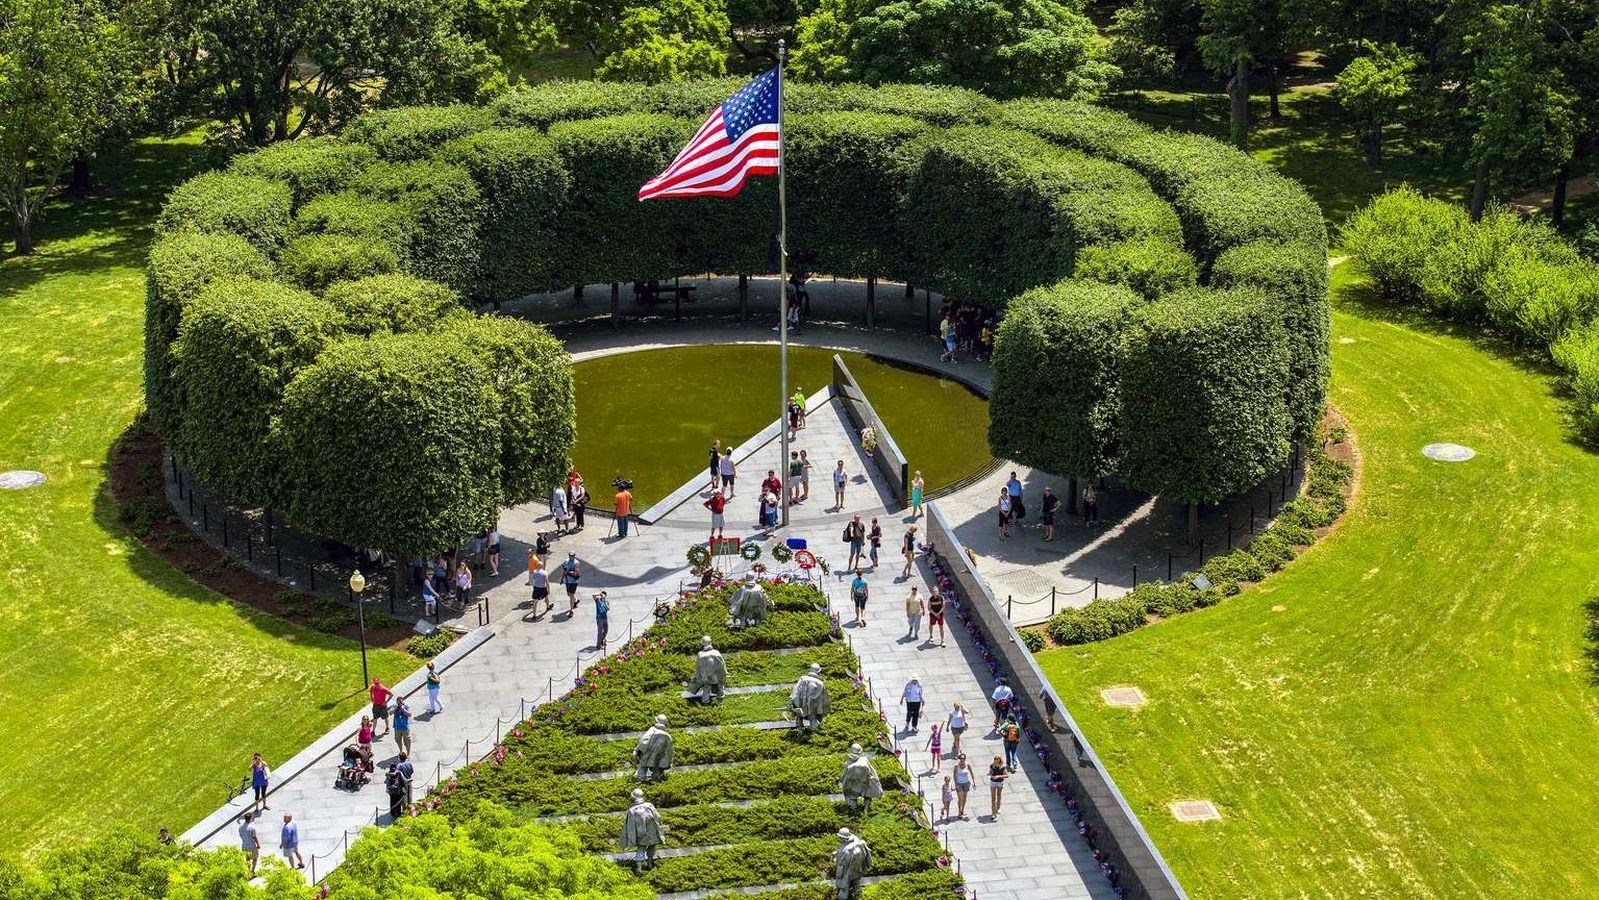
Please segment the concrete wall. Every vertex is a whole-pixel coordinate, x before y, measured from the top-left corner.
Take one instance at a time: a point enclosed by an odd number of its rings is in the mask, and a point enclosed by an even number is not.
[[[872,455],[874,463],[895,493],[896,498],[902,507],[908,504],[910,493],[908,462],[861,388],[855,380],[841,357],[835,354],[833,358],[833,393],[841,401],[847,417],[856,433],[869,425],[873,428],[878,440],[878,446]]]

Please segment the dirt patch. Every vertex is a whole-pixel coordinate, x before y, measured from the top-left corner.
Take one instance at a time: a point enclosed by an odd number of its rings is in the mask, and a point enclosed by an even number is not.
[[[106,488],[120,519],[144,548],[196,582],[234,601],[310,629],[355,640],[359,639],[359,626],[353,623],[328,629],[330,607],[343,608],[345,604],[317,599],[268,579],[205,542],[181,519],[168,501],[162,469],[164,447],[158,438],[136,421],[113,447]],[[413,633],[408,624],[385,624],[382,619],[366,628],[367,645],[402,650]]]

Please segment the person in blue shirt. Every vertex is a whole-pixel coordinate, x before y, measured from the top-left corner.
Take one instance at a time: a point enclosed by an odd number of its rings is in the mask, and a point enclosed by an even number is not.
[[[305,864],[299,849],[298,825],[292,821],[292,814],[286,812],[283,816],[283,824],[280,836],[280,849],[287,864],[295,868],[304,868]]]
[[[596,641],[596,649],[601,652],[606,651],[608,632],[608,615],[609,609],[608,596],[605,591],[599,591],[593,598],[595,609],[597,634]]]
[[[404,699],[396,695],[392,715],[392,726],[396,747],[404,753],[409,752],[412,747],[410,731],[411,712]]]
[[[409,759],[409,753],[403,750],[400,755],[400,760],[395,766],[396,772],[403,778],[404,796],[406,805],[409,806],[413,801],[414,766]]]
[[[864,577],[862,568],[855,571],[855,577],[851,584],[850,594],[855,610],[855,617],[854,624],[863,626],[866,621],[864,614],[869,594],[869,587]]]
[[[1015,471],[1011,471],[1009,479],[1006,483],[1006,490],[1011,496],[1014,520],[1018,522],[1025,518],[1025,508],[1023,502],[1023,486]]]

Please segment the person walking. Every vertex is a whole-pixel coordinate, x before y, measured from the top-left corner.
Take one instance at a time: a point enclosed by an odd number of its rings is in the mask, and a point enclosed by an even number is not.
[[[357,745],[370,757],[374,740],[374,726],[372,718],[368,715],[363,715],[357,734]]]
[[[615,496],[615,514],[618,533],[619,538],[626,538],[628,533],[628,525],[633,497],[631,492],[626,486],[619,488]]]
[[[951,776],[945,776],[941,789],[941,822],[948,822],[951,817],[950,811],[955,795]]]
[[[1000,727],[999,734],[1003,743],[1005,761],[1009,771],[1014,772],[1018,766],[1017,752],[1022,734],[1014,715],[1009,715]]]
[[[997,735],[1001,722],[1010,714],[1015,695],[1006,678],[1001,676],[991,695],[991,699],[994,710],[994,720],[992,729]]]
[[[911,481],[911,498],[912,516],[913,522],[923,514],[923,498],[925,483],[921,471],[916,470]]]
[[[910,733],[916,733],[919,728],[919,720],[924,698],[924,691],[918,676],[913,675],[906,684],[902,692],[901,702],[906,708],[906,717],[904,731]]]
[[[941,647],[945,646],[946,635],[945,628],[945,599],[936,586],[930,593],[926,600],[926,610],[928,615],[929,641],[933,638],[934,628],[938,633],[938,645]]]
[[[943,733],[939,723],[935,722],[930,725],[930,736],[925,748],[931,758],[931,767],[929,772],[937,774],[941,769]],[[946,808],[948,802],[946,799]]]
[[[1000,810],[1004,784],[1009,772],[1001,755],[995,755],[988,771],[991,803],[991,820],[997,820]]]
[[[580,478],[571,488],[571,504],[575,527],[573,531],[581,531],[585,526],[586,509],[591,500],[591,496],[584,482]]]
[[[727,499],[731,500],[734,495],[734,486],[736,475],[736,468],[732,456],[732,447],[724,449],[719,465],[719,471],[723,489]]]
[[[807,451],[802,449],[799,452],[801,463],[801,491],[800,501],[804,501],[808,500],[809,494],[809,484],[810,474],[814,466],[812,461],[808,456]],[[803,427],[803,414],[802,412],[802,429]]]
[[[845,489],[848,478],[845,468],[844,460],[839,459],[832,474],[835,494],[835,504],[834,511],[842,511],[844,507]]]
[[[254,817],[253,813],[248,812],[243,815],[238,831],[240,839],[240,845],[248,863],[250,876],[253,878],[256,874],[259,861],[260,842],[258,833],[253,821]]]
[[[862,561],[864,543],[866,534],[865,529],[859,515],[855,515],[850,522],[846,524],[842,536],[849,549],[849,555],[846,569],[857,569]]]
[[[393,708],[393,727],[394,739],[396,747],[402,754],[410,752],[412,748],[411,729],[411,711],[403,697],[395,694]]]
[[[471,602],[473,579],[471,568],[466,561],[458,561],[455,577],[455,589],[458,601],[463,608]]]
[[[395,767],[396,771],[400,774],[403,780],[404,803],[409,806],[414,802],[413,791],[415,769],[413,764],[410,760],[409,750],[400,751],[399,760]]]
[[[805,393],[802,388],[797,386],[794,393],[789,401],[799,410],[799,428],[804,429],[806,425],[806,405],[807,399]]]
[[[715,439],[710,447],[708,457],[710,482],[707,490],[715,491],[721,487],[720,478],[721,443],[719,439]]]
[[[392,695],[391,691],[383,685],[380,678],[374,677],[369,690],[369,696],[371,704],[371,711],[374,727],[377,721],[382,721],[384,726],[383,734],[387,735],[389,728],[389,713],[388,702]],[[374,735],[379,738],[384,735]]]
[[[922,616],[927,610],[917,587],[913,585],[905,600],[905,611],[908,624],[907,638],[918,639]]]
[[[1013,518],[1018,524],[1025,518],[1025,507],[1023,499],[1023,486],[1015,471],[1012,471],[1005,487],[1011,498]]]
[[[267,794],[270,782],[271,773],[260,752],[255,752],[252,757],[250,772],[250,781],[253,792],[252,810],[265,811],[271,809],[267,804]]]
[[[603,590],[593,596],[596,624],[596,649],[602,653],[606,651],[607,646],[609,605],[607,592]]]
[[[547,614],[552,610],[553,605],[549,598],[549,583],[547,571],[542,567],[531,573],[533,613],[535,620],[540,616],[539,607],[540,600],[544,605],[543,614]]]
[[[952,705],[951,712],[946,721],[946,731],[950,734],[952,742],[952,752],[961,759],[965,758],[961,751],[961,743],[962,737],[969,725],[969,712],[958,699]]]
[[[533,574],[542,567],[543,563],[538,554],[533,547],[529,547],[527,554],[526,568],[527,574],[527,579],[526,584],[530,587],[533,583]]]
[[[911,524],[904,535],[902,542],[902,555],[904,559],[904,565],[901,576],[902,579],[909,579],[914,564],[915,550],[915,536],[917,532],[917,525]]]
[[[947,313],[940,323],[940,334],[945,348],[940,357],[940,361],[947,361],[952,363],[956,361],[955,356],[957,344],[957,337],[956,328],[950,314]]]
[[[713,489],[711,496],[702,505],[710,511],[710,539],[716,539],[723,537],[725,518],[726,499],[720,489]]]
[[[491,576],[497,576],[499,571],[501,548],[501,537],[496,525],[489,530],[487,540],[488,565]]]
[[[1040,523],[1044,531],[1044,541],[1054,541],[1055,516],[1060,501],[1050,486],[1046,486],[1042,493]]]
[[[957,760],[951,776],[953,781],[958,803],[956,817],[962,820],[967,818],[965,811],[969,793],[975,783],[975,773],[965,754],[956,752]]]
[[[873,517],[867,534],[869,557],[874,573],[879,563],[879,555],[882,542],[882,531],[877,518]]]
[[[1012,511],[1012,500],[1009,492],[1003,488],[1000,491],[996,506],[998,517],[998,525],[1000,537],[1004,541],[1008,536]]]
[[[797,450],[792,450],[790,454],[790,459],[788,463],[787,491],[790,505],[800,502],[804,464],[800,458]]]
[[[855,610],[855,617],[854,624],[864,626],[866,622],[865,611],[869,595],[869,587],[864,578],[862,570],[856,569],[855,576],[851,584],[850,594]]]
[[[280,850],[286,863],[293,868],[302,869],[306,867],[299,849],[299,839],[298,826],[293,820],[292,813],[284,812],[283,817],[283,824],[280,833]]]
[[[581,566],[574,552],[570,552],[567,561],[561,565],[563,583],[569,603],[569,612],[574,613],[578,605],[577,593],[579,581],[581,577]]]
[[[1039,696],[1044,714],[1046,728],[1052,732],[1056,731],[1055,716],[1057,708],[1054,698],[1048,686],[1046,685],[1040,689]]]
[[[426,712],[430,717],[444,711],[439,699],[441,687],[441,680],[434,661],[429,661],[426,665],[426,673],[425,683],[428,699]]]
[[[557,485],[551,492],[550,505],[555,527],[554,529],[557,535],[565,533],[568,516],[568,499],[565,487]]]
[[[431,578],[424,578],[421,589],[424,608],[424,615],[428,617],[437,617],[438,591]]]
[[[1091,481],[1085,483],[1082,493],[1083,514],[1086,526],[1096,524],[1099,520],[1097,502],[1098,498],[1097,491]]]

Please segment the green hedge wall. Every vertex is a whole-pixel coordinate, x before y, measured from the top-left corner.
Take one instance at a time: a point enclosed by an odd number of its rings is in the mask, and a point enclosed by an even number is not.
[[[235,276],[271,277],[274,270],[271,260],[242,237],[231,234],[206,234],[181,231],[158,240],[151,250],[146,270],[144,382],[147,413],[159,434],[174,435],[183,421],[177,407],[180,402],[177,386],[171,381],[171,347],[177,339],[183,311],[206,286],[214,281]]]
[[[178,340],[173,348],[173,377],[182,393],[181,422],[171,442],[198,480],[236,501],[259,507],[274,506],[280,496],[278,452],[271,422],[288,382],[341,334],[340,314],[331,304],[280,283],[249,278],[229,278],[209,285],[185,312]]]
[[[157,233],[163,235],[184,231],[212,234],[238,234],[269,256],[275,256],[288,237],[292,193],[287,183],[266,178],[218,172],[200,175],[178,186],[169,197],[157,221]]]
[[[550,140],[534,127],[483,131],[453,141],[443,147],[442,157],[470,172],[484,200],[481,234],[481,295],[494,298],[511,298],[535,291],[567,286],[552,277],[560,271],[564,247],[556,231],[571,204],[572,180]]]
[[[364,337],[382,334],[426,331],[450,322],[469,318],[470,314],[462,305],[457,294],[446,286],[414,276],[401,274],[383,274],[334,284],[324,293],[324,298],[341,312],[347,333]]]
[[[1198,269],[1192,257],[1184,250],[1179,242],[1165,236],[1135,238],[1087,246],[1079,252],[1074,274],[1077,278],[1127,286],[1146,299],[1154,299],[1162,295],[1197,285]]]
[[[794,192],[788,205],[791,251],[798,265],[843,277],[902,276],[909,267],[903,253],[908,237],[899,205],[917,155],[914,148],[927,126],[908,116],[860,112],[821,113],[790,116],[787,149],[791,159],[788,175],[796,185],[829,185],[829,190]]]
[[[499,508],[501,453],[497,398],[489,369],[477,354],[454,341],[426,334],[404,334],[338,343],[289,382],[282,405],[278,456],[287,484],[285,510],[290,520],[319,534],[332,535],[354,546],[383,548],[404,557],[428,554],[472,534],[497,518]]]
[[[281,253],[279,264],[283,276],[290,282],[319,294],[336,281],[357,279],[396,271],[400,265],[398,256],[388,244],[376,238],[334,234],[309,234],[292,238]]]
[[[363,194],[398,204],[411,224],[407,232],[411,243],[405,255],[414,271],[446,284],[466,296],[475,296],[480,287],[476,277],[481,247],[478,230],[483,210],[482,195],[469,173],[461,167],[434,161],[375,164],[357,177],[354,187]]]
[[[383,160],[402,162],[421,160],[432,156],[447,142],[490,126],[495,120],[494,112],[482,108],[463,105],[405,107],[373,110],[362,114],[350,122],[341,136],[347,141],[368,146]]]
[[[1071,280],[1027,292],[1013,302],[997,336],[992,359],[993,384],[990,397],[989,444],[995,456],[1058,473],[1095,476],[1116,471],[1117,421],[1120,413],[1119,350],[1127,322],[1142,300],[1126,286]]]
[[[319,195],[338,191],[375,160],[377,154],[371,146],[330,136],[322,136],[274,144],[259,151],[235,157],[229,168],[230,173],[246,176],[259,177],[287,183],[296,207]]]
[[[1287,460],[1291,422],[1285,400],[1289,358],[1280,302],[1255,289],[1200,289],[1183,290],[1137,310],[1125,338],[1120,359],[1122,404],[1118,428],[1122,466],[1131,484],[1152,494],[1210,503],[1249,488]]]

